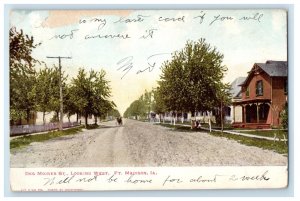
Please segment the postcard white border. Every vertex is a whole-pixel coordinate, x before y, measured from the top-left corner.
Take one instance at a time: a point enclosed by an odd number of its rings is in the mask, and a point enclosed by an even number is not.
[[[9,150],[8,146],[5,142],[7,142],[8,141],[6,136],[4,136],[4,141],[6,154],[5,157],[5,172],[4,177],[5,175],[5,185],[6,195],[10,194],[9,193],[9,184],[7,179],[9,175],[8,173],[9,171]],[[6,76],[7,72],[4,68],[4,74],[3,72],[4,78],[4,90],[3,94],[4,98],[8,94],[6,86],[7,86],[8,82]],[[293,59],[293,45],[291,50],[291,40],[293,40],[293,33],[291,38],[290,36],[290,25],[289,28],[289,62],[292,56]],[[290,148],[289,157],[290,158],[289,162],[293,164],[293,160],[294,156],[293,147],[294,149],[293,143],[290,143],[289,148]],[[293,12],[293,7],[292,7],[288,5],[279,5],[290,10],[288,11],[293,13],[291,14],[295,14]],[[290,165],[289,173],[293,175],[294,171],[293,173],[294,168],[292,165],[292,167]],[[1,101],[1,105],[7,105],[8,101],[8,97],[5,101],[4,99],[4,104]],[[213,9],[218,9],[220,5],[211,5]],[[5,113],[4,117],[7,118],[8,116],[7,110],[4,108]],[[261,7],[263,7],[274,8],[271,4],[267,6],[265,5]],[[289,130],[293,136],[294,132],[294,128],[293,128]],[[289,77],[291,78],[290,81],[293,85],[294,81],[293,77]],[[247,194],[245,195],[252,196],[253,196],[253,191]],[[260,9],[260,5],[253,5],[253,4],[249,6],[255,6]],[[4,131],[7,131],[7,127],[5,124],[4,129]],[[7,12],[8,7],[4,8],[6,9],[2,9],[6,12]],[[139,9],[143,9],[143,5],[140,5]],[[4,64],[7,64],[7,60],[4,60]],[[293,73],[295,68],[291,67],[294,69],[290,69]],[[272,195],[276,196],[276,193],[272,192]],[[4,50],[8,49],[7,48],[7,44],[4,46],[6,47]],[[242,9],[245,5],[240,5]],[[278,5],[275,5],[275,8],[277,8],[278,8]],[[293,100],[291,101],[292,105],[294,104]],[[68,5],[64,5],[64,8],[66,8],[65,6],[69,6]],[[5,54],[5,59],[7,56],[7,54]],[[6,125],[6,121],[2,121],[0,122],[5,122]],[[237,8],[236,5],[233,8]],[[294,138],[290,138],[291,141]],[[232,6],[228,6],[231,8],[233,7]],[[7,2],[5,3],[11,3],[9,2],[5,1]],[[7,24],[4,26],[7,27]],[[7,13],[5,16],[7,17]],[[289,195],[291,195],[290,193],[289,191]],[[113,5],[110,6],[113,7]],[[216,193],[211,194],[212,195]],[[16,195],[17,194],[13,195],[16,196]],[[61,5],[56,5],[59,6]],[[81,6],[80,4],[79,7]],[[291,100],[290,98],[289,101]]]
[[[287,187],[288,182],[287,178],[288,172],[287,166],[209,166],[204,167],[119,167],[93,168],[89,167],[77,168],[10,168],[11,188],[14,191],[32,192],[51,191],[91,191],[104,190],[108,191],[115,190],[153,190],[196,189],[238,189],[283,188]]]

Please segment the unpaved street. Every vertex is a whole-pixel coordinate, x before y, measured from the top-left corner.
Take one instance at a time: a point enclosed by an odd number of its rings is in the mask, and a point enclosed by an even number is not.
[[[39,143],[33,143],[24,148],[11,150],[11,167],[82,167],[145,166],[189,166],[230,165],[287,165],[287,157],[274,152],[240,144],[238,142],[224,138],[216,137],[204,133],[196,132],[183,132],[173,131],[172,129],[148,123],[124,119],[124,126],[116,126],[114,122],[101,123],[107,127],[91,130],[86,130],[77,134],[58,138]]]

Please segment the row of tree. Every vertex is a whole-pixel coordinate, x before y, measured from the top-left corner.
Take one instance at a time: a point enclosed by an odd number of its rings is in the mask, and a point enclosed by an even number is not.
[[[198,41],[188,41],[183,49],[172,54],[172,59],[163,63],[162,68],[162,73],[158,82],[158,87],[151,92],[153,95],[152,109],[155,113],[160,114],[167,112],[171,112],[175,115],[178,113],[186,113],[191,112],[193,114],[198,111],[211,111],[217,108],[219,109],[220,113],[219,123],[223,126],[222,116],[224,116],[223,109],[225,105],[229,105],[231,100],[229,92],[230,87],[229,83],[223,83],[224,74],[228,69],[222,64],[224,56],[209,44],[203,38]],[[140,99],[133,102],[127,110],[132,111],[131,114],[136,114],[140,112],[139,110],[134,110],[133,106],[138,105],[136,108],[143,108],[142,103],[143,103]]]
[[[144,119],[148,118],[151,111],[152,111],[153,105],[153,100],[152,96],[153,92],[151,91],[149,92],[146,90],[143,95],[142,95],[136,100],[131,103],[129,107],[125,111],[123,116],[126,118],[132,118],[137,119],[141,118]]]
[[[64,112],[70,120],[71,115],[77,114],[77,120],[79,114],[84,116],[86,125],[88,116],[93,115],[97,117],[103,117],[109,113],[116,115],[120,114],[115,108],[115,104],[109,100],[111,94],[111,90],[108,82],[105,77],[106,74],[104,70],[97,71],[93,70],[86,72],[85,69],[79,69],[78,75],[70,80],[68,85],[67,76],[62,73],[60,78],[60,73],[58,67],[48,68],[45,63],[37,60],[32,57],[32,50],[41,44],[34,44],[34,38],[24,34],[22,30],[18,31],[14,28],[10,28],[10,55],[9,59],[10,63],[10,119],[12,124],[21,119],[25,119],[29,122],[32,112],[38,111],[43,112],[43,120],[45,124],[45,112],[55,111],[57,122],[59,119],[60,102],[59,81],[61,78],[63,90],[63,98]],[[35,68],[39,65],[41,67],[39,71]],[[95,118],[95,123],[97,123],[97,118]]]

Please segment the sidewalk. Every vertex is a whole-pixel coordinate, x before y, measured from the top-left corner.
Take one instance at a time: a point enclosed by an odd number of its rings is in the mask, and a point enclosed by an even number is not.
[[[286,139],[282,139],[278,137],[274,138],[274,137],[261,136],[248,134],[244,133],[242,133],[232,130],[223,130],[223,133],[227,133],[230,134],[243,136],[248,137],[262,139],[273,141],[289,141]],[[190,125],[178,124],[175,125],[179,125],[185,127],[191,127]],[[215,129],[211,129],[212,131],[221,132],[221,130]],[[209,128],[201,127],[201,129],[209,131]]]
[[[58,131],[58,129],[53,130],[45,131],[41,132],[31,133],[23,134],[12,136],[10,136],[10,140],[13,139],[22,137],[27,136],[37,135],[44,134],[54,131]],[[69,127],[67,128],[63,128],[63,130],[66,130],[79,127],[82,125],[78,125],[78,126]]]
[[[235,135],[239,135],[247,137],[262,139],[274,141],[287,141],[287,139],[282,139],[278,137],[274,138],[275,137],[270,137],[264,136],[254,135],[243,133],[238,132],[231,130],[223,130],[223,133],[233,134]],[[221,130],[213,129],[212,130],[212,131],[216,131],[221,132]],[[202,129],[210,131],[209,130],[208,128],[203,128]]]

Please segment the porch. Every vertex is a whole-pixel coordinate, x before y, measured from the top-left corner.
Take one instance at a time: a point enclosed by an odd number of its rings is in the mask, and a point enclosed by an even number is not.
[[[263,129],[270,128],[271,126],[271,117],[272,113],[270,108],[271,104],[270,99],[257,99],[253,100],[248,100],[236,102],[233,103],[233,115],[234,113],[232,126],[236,128],[244,128],[259,129]],[[237,107],[241,107],[239,108],[242,114],[242,118],[240,122],[236,121],[235,116],[235,111]]]

